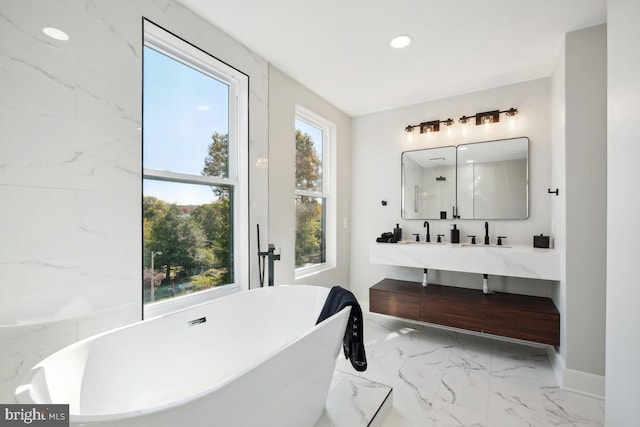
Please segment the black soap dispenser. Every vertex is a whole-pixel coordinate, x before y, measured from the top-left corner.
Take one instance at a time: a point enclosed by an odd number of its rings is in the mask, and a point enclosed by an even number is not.
[[[402,237],[402,230],[399,226],[399,224],[396,224],[396,228],[393,229],[394,240],[397,242],[401,241]]]
[[[455,244],[459,244],[460,242],[460,231],[461,230],[457,229],[456,223],[452,225],[451,234],[451,243]]]

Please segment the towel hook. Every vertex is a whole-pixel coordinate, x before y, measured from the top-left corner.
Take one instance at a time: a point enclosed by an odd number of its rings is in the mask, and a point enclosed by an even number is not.
[[[557,187],[553,192],[549,187],[548,189],[548,193],[551,194],[555,194],[557,197],[559,194],[559,190]]]

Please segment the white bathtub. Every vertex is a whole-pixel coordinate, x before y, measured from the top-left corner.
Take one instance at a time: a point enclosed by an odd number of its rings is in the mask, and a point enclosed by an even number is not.
[[[72,426],[213,426],[285,426],[297,427],[312,426],[322,413],[344,334],[350,307],[319,324],[315,323],[329,292],[327,288],[299,285],[262,288],[237,294],[158,318],[137,323],[80,341],[46,358],[31,370],[16,390],[16,402],[28,404],[69,403]]]

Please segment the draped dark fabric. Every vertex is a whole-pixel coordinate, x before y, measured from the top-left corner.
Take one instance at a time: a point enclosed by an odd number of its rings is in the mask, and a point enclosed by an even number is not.
[[[362,312],[360,305],[354,295],[349,291],[339,286],[335,286],[331,289],[316,323],[317,324],[337,313],[347,306],[351,306],[351,311],[349,320],[347,324],[343,340],[343,348],[345,357],[349,359],[353,367],[358,371],[366,371],[367,365],[364,342]]]

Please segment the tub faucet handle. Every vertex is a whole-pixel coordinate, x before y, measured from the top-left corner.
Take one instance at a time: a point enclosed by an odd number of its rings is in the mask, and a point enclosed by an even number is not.
[[[444,237],[444,234],[437,234],[437,243],[442,243],[442,237]]]
[[[506,239],[508,237],[504,236],[498,236],[497,239],[497,245],[502,245],[502,239]]]
[[[420,234],[418,233],[413,233],[414,237],[415,235],[415,240],[416,242],[420,242]]]
[[[475,245],[476,243],[476,235],[468,235],[466,236],[471,238],[471,244]]]

